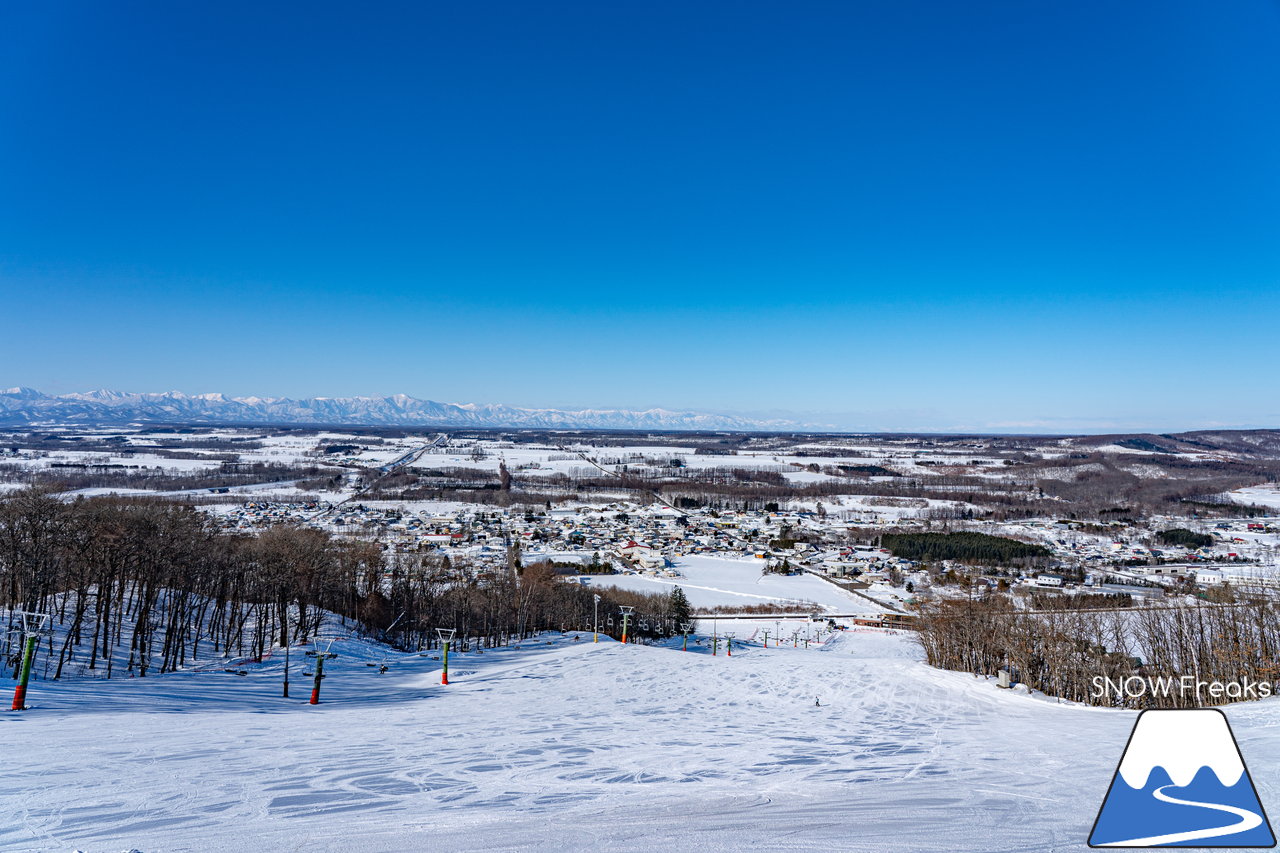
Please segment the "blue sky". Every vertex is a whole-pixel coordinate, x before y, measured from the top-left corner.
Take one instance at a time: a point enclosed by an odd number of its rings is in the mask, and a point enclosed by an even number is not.
[[[0,383],[57,392],[105,388],[297,396],[406,393],[435,400],[782,413],[850,429],[1169,429],[1216,425],[1280,425],[1275,379],[1280,311],[1280,6],[1265,2],[657,2],[634,3],[176,4],[41,3],[6,9],[0,38]]]

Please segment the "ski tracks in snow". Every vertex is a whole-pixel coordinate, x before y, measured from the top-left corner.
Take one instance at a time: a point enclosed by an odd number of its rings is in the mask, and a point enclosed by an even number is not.
[[[988,683],[924,667],[909,637],[849,633],[816,650],[739,646],[731,658],[695,651],[558,639],[452,659],[451,686],[438,685],[438,663],[410,655],[380,678],[355,661],[334,669],[318,707],[267,700],[277,682],[215,674],[118,685],[140,695],[128,712],[86,707],[69,684],[58,711],[22,719],[25,751],[0,769],[0,809],[20,817],[0,828],[0,848],[61,849],[162,841],[165,851],[286,848],[302,834],[315,850],[396,850],[427,832],[439,849],[585,849],[666,836],[668,849],[739,850],[767,836],[772,850],[809,850],[819,838],[836,850],[1070,850],[1087,834],[1089,814],[1064,814],[1063,806],[1095,797],[1089,782],[1105,785],[1110,755],[1089,774],[1074,773],[1079,751],[1051,731],[1115,732],[1122,744],[1129,717],[1097,714],[997,693]],[[154,691],[160,711],[147,712],[146,691]],[[95,685],[102,704],[118,686]],[[956,827],[950,834],[928,831],[929,825]]]

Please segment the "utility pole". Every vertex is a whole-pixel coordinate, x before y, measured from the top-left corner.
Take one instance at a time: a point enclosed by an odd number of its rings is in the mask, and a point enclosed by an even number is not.
[[[732,641],[734,634],[728,631],[725,636],[726,636],[726,642],[727,656],[732,657]]]
[[[19,683],[15,690],[12,706],[12,710],[25,710],[25,698],[40,632],[48,622],[51,617],[47,614],[17,611],[23,625],[24,649]]]
[[[768,648],[768,642],[769,632],[766,630],[763,632],[764,640],[763,648],[766,649]]]
[[[593,594],[594,601],[593,605],[594,619],[593,617],[594,631],[593,643],[598,643],[598,627],[599,623],[598,616],[598,606],[601,600],[601,596],[598,594]]]
[[[307,651],[306,656],[315,658],[314,684],[309,703],[313,705],[319,704],[319,697],[322,679],[325,677],[323,673],[323,664],[326,659],[336,658],[337,654],[329,651],[333,643],[331,639],[323,652],[319,651],[317,639],[317,650]]]
[[[451,640],[456,633],[456,629],[447,629],[437,628],[436,630],[438,637],[442,643],[443,650],[442,657],[442,673],[441,684],[445,686],[449,685],[448,676],[448,659]]]
[[[634,611],[634,606],[620,606],[620,612],[623,617],[623,622],[622,643],[627,644],[629,619]]]

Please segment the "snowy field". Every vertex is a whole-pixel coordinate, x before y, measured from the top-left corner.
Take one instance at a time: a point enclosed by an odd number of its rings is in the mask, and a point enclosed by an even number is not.
[[[1238,503],[1270,507],[1280,510],[1280,484],[1273,483],[1264,485],[1239,489],[1227,493],[1227,497]]]
[[[629,575],[584,576],[583,580],[591,586],[614,586],[632,591],[650,593],[669,593],[673,586],[680,586],[694,608],[708,608],[722,605],[733,606],[779,603],[815,602],[831,613],[880,613],[885,611],[866,599],[852,594],[821,578],[809,574],[785,575],[762,573],[764,561],[756,558],[734,559],[693,555],[677,558],[673,567],[681,576],[677,578]]]
[[[306,704],[308,682],[297,679],[292,700],[279,699],[280,658],[252,666],[245,678],[215,670],[129,680],[36,683],[28,711],[0,716],[0,849],[7,851],[345,851],[529,851],[664,850],[687,851],[1081,851],[1136,715],[1083,708],[996,689],[989,681],[929,669],[908,635],[850,631],[812,649],[738,647],[732,658],[670,648],[590,643],[590,634],[526,641],[523,648],[453,656],[450,687],[439,687],[437,660],[388,653],[362,641],[339,642],[319,707]],[[1280,719],[1275,702],[1231,706],[1227,711],[1264,803],[1275,801],[1280,777]]]

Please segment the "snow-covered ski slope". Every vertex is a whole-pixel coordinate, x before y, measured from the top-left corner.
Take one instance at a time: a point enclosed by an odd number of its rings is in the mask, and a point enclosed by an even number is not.
[[[709,608],[724,605],[732,606],[772,604],[783,606],[798,603],[817,604],[827,612],[840,614],[883,613],[886,609],[863,597],[851,593],[824,579],[811,574],[780,575],[763,573],[764,561],[759,559],[698,556],[679,557],[674,564],[680,576],[672,577],[637,574],[588,576],[582,580],[588,585],[602,587],[612,586],[644,593],[669,593],[674,586],[680,586],[695,608]]]
[[[991,682],[926,667],[910,636],[852,630],[810,650],[736,645],[732,658],[673,648],[592,644],[590,634],[549,635],[510,649],[450,656],[451,685],[440,687],[438,660],[390,653],[362,640],[339,641],[319,707],[306,704],[310,683],[296,669],[292,700],[279,698],[280,655],[250,667],[247,677],[210,670],[136,679],[33,684],[28,712],[0,712],[0,851],[102,851],[536,851],[1025,851],[1082,850],[1136,715],[1071,706],[996,689]],[[1280,720],[1272,702],[1227,709],[1263,804],[1275,801],[1280,772]]]

